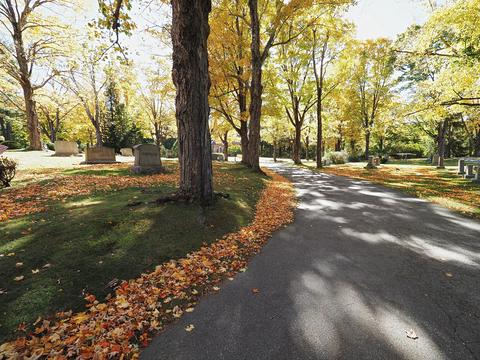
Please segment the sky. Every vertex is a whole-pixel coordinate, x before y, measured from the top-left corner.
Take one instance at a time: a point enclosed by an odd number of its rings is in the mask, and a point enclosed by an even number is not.
[[[409,25],[416,24],[422,24],[426,21],[428,14],[426,10],[419,0],[358,0],[358,4],[351,9],[348,14],[348,18],[356,24],[357,28],[357,37],[362,40],[383,37],[387,37],[393,39],[399,34],[406,30]]]

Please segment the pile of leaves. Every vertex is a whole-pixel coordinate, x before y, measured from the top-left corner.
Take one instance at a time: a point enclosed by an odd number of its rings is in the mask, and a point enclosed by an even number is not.
[[[480,218],[480,187],[468,180],[464,180],[453,171],[443,170],[438,170],[432,167],[412,166],[384,166],[375,170],[366,170],[360,167],[354,166],[333,166],[321,170],[327,173],[370,181],[407,192],[413,195],[441,205],[469,216],[473,217]]]
[[[123,358],[138,358],[140,348],[147,345],[153,335],[185,312],[192,312],[199,295],[220,290],[217,285],[225,278],[232,278],[238,271],[245,271],[248,259],[259,252],[273,232],[292,221],[295,195],[292,184],[278,174],[270,173],[270,177],[257,205],[255,218],[251,225],[242,228],[237,232],[229,234],[214,243],[188,255],[182,259],[165,263],[156,267],[155,271],[149,274],[144,274],[138,279],[122,282],[117,288],[114,296],[101,303],[92,294],[86,297],[88,310],[79,313],[63,312],[58,314],[55,320],[38,319],[33,332],[20,337],[14,341],[0,345],[0,359],[17,359],[45,357],[58,359],[73,358],[90,359]],[[193,331],[192,326],[185,331]]]
[[[48,202],[62,200],[73,196],[88,195],[95,191],[114,191],[122,189],[134,187],[143,188],[149,188],[158,184],[170,184],[174,187],[178,181],[178,173],[173,172],[171,173],[143,176],[123,175],[113,176],[87,175],[66,175],[56,174],[54,178],[48,179],[45,183],[41,182],[32,183],[22,187],[9,189],[0,193],[0,221],[4,221],[10,219],[44,211],[48,208]]]

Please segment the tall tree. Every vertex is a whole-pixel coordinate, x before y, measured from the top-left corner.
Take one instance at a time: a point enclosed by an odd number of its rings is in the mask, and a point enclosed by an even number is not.
[[[208,67],[208,57],[207,42],[209,34],[209,27],[208,20],[211,9],[211,0],[172,0],[172,24],[173,60],[173,80],[177,90],[176,101],[176,114],[178,133],[180,172],[180,193],[184,196],[197,200],[204,205],[210,204],[213,200],[212,168],[211,153],[211,139],[209,127],[209,103],[208,98],[210,87],[210,81]]]
[[[356,99],[359,111],[358,115],[361,120],[365,136],[365,157],[367,161],[370,154],[370,145],[372,130],[379,111],[386,104],[390,97],[392,86],[392,78],[394,59],[391,47],[391,42],[386,39],[379,39],[374,41],[368,40],[359,44],[356,50],[356,58],[354,66],[354,70],[353,81],[356,88]]]
[[[10,37],[10,42],[0,39],[0,62],[7,73],[18,82],[22,89],[25,106],[25,111],[29,140],[29,148],[33,150],[42,150],[40,129],[34,93],[46,84],[53,77],[53,73],[38,83],[34,83],[32,76],[35,67],[40,60],[50,57],[59,50],[52,33],[54,25],[47,21],[39,20],[38,13],[47,5],[60,4],[63,0],[25,0],[21,1],[4,0],[0,1],[0,22],[7,31]]]

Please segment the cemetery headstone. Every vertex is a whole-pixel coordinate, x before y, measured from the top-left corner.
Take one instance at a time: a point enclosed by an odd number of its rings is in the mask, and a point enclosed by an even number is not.
[[[135,160],[133,169],[132,169],[134,173],[145,173],[149,174],[162,172],[163,168],[161,164],[160,151],[157,145],[150,144],[141,144],[133,147],[134,151]]]
[[[372,169],[376,169],[377,168],[374,164],[374,158],[373,156],[369,156],[368,158],[368,162],[366,167],[364,168],[370,170]]]
[[[106,164],[117,163],[115,156],[115,151],[113,148],[103,147],[87,147],[85,153],[85,162],[82,164]]]
[[[473,179],[475,175],[474,174],[474,166],[469,164],[467,164],[466,167],[466,173],[464,177],[467,179]]]
[[[458,162],[458,169],[457,174],[460,175],[464,175],[465,173],[465,159],[459,159]]]
[[[55,156],[71,156],[78,155],[79,151],[78,149],[78,145],[76,142],[68,141],[61,141],[59,140],[55,142]]]
[[[132,148],[122,148],[120,151],[120,152],[122,156],[131,157],[133,156],[133,152]]]

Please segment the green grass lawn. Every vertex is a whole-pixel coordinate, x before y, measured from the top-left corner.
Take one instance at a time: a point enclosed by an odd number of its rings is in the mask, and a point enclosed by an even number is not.
[[[230,199],[219,199],[214,206],[204,211],[199,206],[180,203],[155,205],[148,202],[174,190],[173,186],[161,184],[146,190],[135,188],[106,192],[95,192],[88,196],[73,197],[50,203],[49,211],[0,222],[0,288],[8,292],[0,295],[0,341],[7,339],[20,322],[32,323],[38,316],[49,316],[58,311],[80,309],[85,303],[84,298],[86,293],[91,293],[101,299],[113,291],[107,284],[115,279],[130,279],[152,270],[159,264],[167,260],[179,258],[198,248],[204,243],[210,243],[230,232],[234,232],[251,221],[254,215],[255,205],[264,186],[264,177],[253,173],[239,165],[224,165],[215,166],[215,173],[221,181],[216,182],[216,191],[230,193]],[[94,170],[72,169],[59,172],[70,175],[83,174],[109,176],[128,176],[124,169],[113,169]],[[127,207],[128,202],[141,202],[141,206]],[[18,276],[25,276],[22,281],[14,281]],[[17,267],[16,263],[24,263]]]

